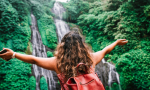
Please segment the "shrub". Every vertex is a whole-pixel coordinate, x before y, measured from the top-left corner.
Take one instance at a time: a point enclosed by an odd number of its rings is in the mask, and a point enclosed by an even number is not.
[[[16,88],[22,90],[28,90],[29,88],[29,74],[31,74],[31,64],[26,63],[17,59],[13,59],[7,62],[1,59],[0,60],[0,64],[1,62],[0,69],[1,67],[0,73],[1,81],[0,85],[0,89],[5,90],[3,89],[8,90],[15,90]]]
[[[55,49],[57,45],[57,40],[56,29],[52,16],[49,16],[45,14],[45,15],[42,16],[38,21],[38,25],[42,40],[43,44],[47,46],[52,49]]]
[[[49,51],[47,51],[47,57],[53,57],[53,53]]]
[[[30,89],[28,90],[35,90],[36,88],[36,80],[34,76],[31,76],[29,79],[29,85]]]
[[[116,65],[116,68],[120,75],[121,75],[120,77],[121,81],[121,85],[124,90],[145,90],[150,89],[149,87],[150,85],[149,81],[150,79],[149,75],[150,73],[149,69],[150,67],[150,55],[145,51],[140,49],[138,50],[131,50],[127,53],[123,54],[117,61],[118,61]]]
[[[48,86],[45,78],[43,77],[41,77],[40,82],[40,90],[48,90]]]

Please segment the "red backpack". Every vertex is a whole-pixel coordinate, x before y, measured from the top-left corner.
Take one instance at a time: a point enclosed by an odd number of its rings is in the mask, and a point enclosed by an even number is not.
[[[93,90],[91,89],[96,90],[105,90],[103,86],[103,85],[95,72],[92,72],[88,73],[87,70],[87,66],[83,63],[79,63],[77,66],[77,72],[79,76],[69,78],[67,82],[66,83],[70,90]],[[80,65],[84,65],[86,68],[85,72],[84,73],[84,74],[79,75],[78,68]]]

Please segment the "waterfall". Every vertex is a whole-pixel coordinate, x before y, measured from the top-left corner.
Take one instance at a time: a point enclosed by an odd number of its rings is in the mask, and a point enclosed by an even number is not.
[[[58,17],[61,21],[63,17],[63,14],[65,11],[64,7],[60,4],[61,3],[56,2],[54,4],[54,8],[53,6],[52,11],[55,15],[56,17],[57,15],[57,19]]]
[[[59,3],[57,1],[54,5],[53,9],[52,7],[52,12],[55,14],[56,18],[54,19],[57,31],[58,41],[60,42],[63,37],[66,33],[70,31],[69,26],[62,20],[63,16],[63,14],[65,11],[64,7]]]
[[[118,89],[118,90],[122,90],[120,84],[119,75],[116,71],[116,70],[115,66],[107,62],[103,59],[102,60],[99,64],[96,65],[96,72],[98,75],[98,76],[102,82],[105,88],[107,87],[105,86],[109,86],[110,90],[111,90],[111,87],[112,83],[116,82],[119,86]]]
[[[35,16],[32,14],[31,13],[32,24],[31,28],[32,32],[32,40],[31,38],[32,46],[33,50],[32,55],[39,57],[44,57],[46,58],[47,56],[45,47],[42,42],[40,34],[38,30],[37,23]],[[32,66],[32,72],[36,79],[36,90],[40,90],[40,83],[39,85],[40,81],[40,79],[43,75],[44,76],[47,82],[48,86],[48,90],[56,90],[56,83],[58,83],[54,81],[56,80],[54,80],[52,71],[42,68],[34,64]]]

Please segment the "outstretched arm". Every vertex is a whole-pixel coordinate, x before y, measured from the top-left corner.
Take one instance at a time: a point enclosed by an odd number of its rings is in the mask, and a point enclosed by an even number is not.
[[[124,45],[129,42],[125,40],[127,39],[119,39],[115,41],[115,42],[108,46],[106,46],[103,50],[93,53],[93,64],[96,65],[103,59],[105,55],[112,51],[116,45]]]
[[[17,53],[15,54],[15,58],[16,58],[23,61],[28,63],[35,64],[46,69],[53,70],[55,71],[56,63],[56,58],[55,57],[49,58],[36,57],[31,55],[28,55]],[[8,51],[6,53],[2,54],[0,54],[0,57],[6,60],[11,59],[14,53],[15,52],[10,49],[5,49]]]

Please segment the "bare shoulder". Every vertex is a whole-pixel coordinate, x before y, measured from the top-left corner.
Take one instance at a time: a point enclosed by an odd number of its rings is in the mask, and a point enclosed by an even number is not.
[[[53,63],[54,70],[58,75],[60,73],[57,67],[57,58],[56,57],[52,57],[52,62],[49,63]]]
[[[57,67],[57,58],[55,57],[53,57],[54,66],[54,70],[58,75],[60,73]]]
[[[105,55],[103,51],[99,51],[97,52],[91,53],[91,55],[93,62],[93,66],[97,65],[104,57]]]
[[[51,70],[51,69],[55,71],[57,70],[57,58],[55,57],[51,57],[51,59],[50,57],[48,61],[49,65],[49,69]]]

